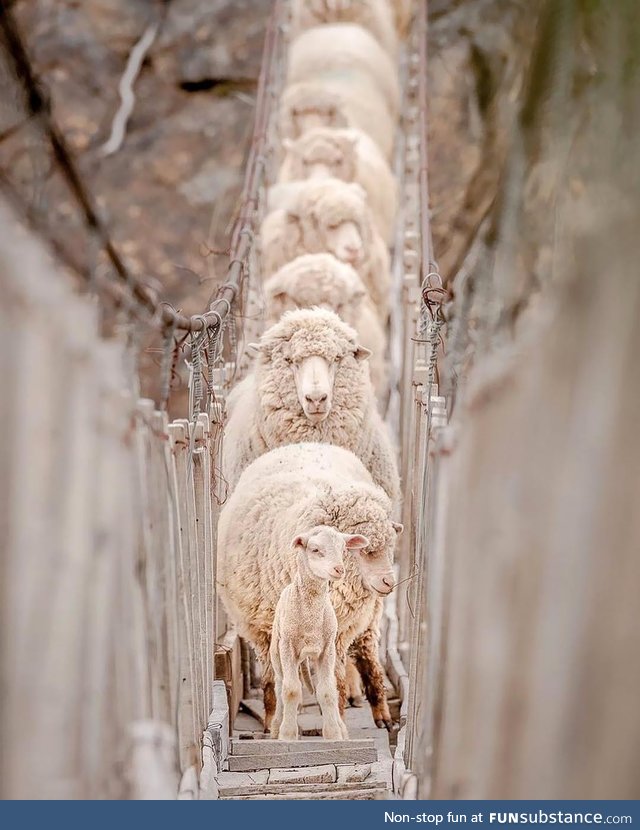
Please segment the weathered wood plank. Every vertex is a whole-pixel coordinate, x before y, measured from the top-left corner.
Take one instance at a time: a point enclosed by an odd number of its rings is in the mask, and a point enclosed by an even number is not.
[[[331,741],[322,739],[314,740],[283,741],[267,739],[258,742],[246,741],[231,741],[231,754],[235,756],[246,755],[295,753],[313,751],[324,751],[366,748],[374,748],[374,743],[371,738],[346,741]]]
[[[333,763],[369,763],[377,760],[377,753],[375,747],[358,747],[313,751],[307,751],[253,755],[228,756],[229,767],[230,771],[245,771],[266,768],[301,766],[312,766]]]
[[[319,790],[315,791],[299,790],[291,791],[275,794],[269,794],[269,800],[381,800],[387,798],[388,791],[382,787],[373,789],[367,789],[359,787],[339,791],[333,790]],[[263,800],[266,795],[262,793],[255,795],[238,795],[226,800]]]
[[[352,783],[343,782],[333,783],[300,783],[296,784],[282,783],[276,783],[272,784],[268,782],[256,784],[246,784],[242,782],[237,786],[220,786],[220,797],[234,798],[238,796],[264,796],[292,793],[306,793],[308,798],[315,798],[314,792],[332,792],[337,794],[356,790],[361,791],[386,791],[384,786],[380,781],[375,782],[361,782],[356,786]]]

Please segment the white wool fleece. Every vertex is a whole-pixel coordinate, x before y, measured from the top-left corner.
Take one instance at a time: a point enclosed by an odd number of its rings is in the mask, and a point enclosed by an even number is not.
[[[228,400],[228,419],[225,431],[223,451],[223,473],[231,488],[235,487],[242,472],[254,459],[276,447],[301,442],[327,442],[352,451],[366,467],[376,484],[382,487],[396,505],[399,500],[399,478],[396,459],[387,428],[378,411],[366,361],[357,360],[353,354],[358,345],[356,333],[332,312],[319,309],[288,311],[278,323],[266,331],[260,340],[260,351],[253,370],[233,391]],[[336,369],[331,410],[324,421],[315,424],[307,418],[301,406],[289,360],[311,355],[323,356],[330,362],[341,356]]]

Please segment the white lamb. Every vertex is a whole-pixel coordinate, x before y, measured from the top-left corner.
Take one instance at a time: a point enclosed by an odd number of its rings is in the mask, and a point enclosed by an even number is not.
[[[292,7],[292,31],[294,35],[313,26],[330,23],[356,23],[368,29],[391,56],[395,58],[398,47],[398,42],[394,16],[390,4],[396,0],[294,0]]]
[[[355,268],[369,292],[382,322],[388,320],[391,282],[388,249],[377,231],[365,192],[358,184],[345,182],[335,179],[306,180],[291,195],[286,208],[273,211],[264,219],[260,230],[263,279],[269,277],[285,264],[305,253],[330,253]]]
[[[271,727],[271,738],[283,740],[297,740],[297,711],[303,697],[299,676],[301,664],[305,661],[315,668],[315,693],[322,712],[324,738],[335,740],[348,738],[348,732],[339,712],[336,679],[336,653],[337,619],[329,595],[329,582],[341,578],[345,573],[343,554],[348,550],[367,548],[369,540],[360,535],[340,533],[332,527],[319,526],[296,536],[292,544],[297,553],[298,567],[293,581],[282,591],[275,610],[270,649],[270,657],[275,679],[276,708]]]
[[[397,69],[394,62],[370,32],[356,24],[338,23],[313,27],[303,32],[291,42],[289,53],[287,84],[303,81],[331,79],[349,81],[351,77],[367,76],[371,78],[383,94],[392,119],[398,118],[400,99],[400,89]]]
[[[373,81],[367,76],[353,74],[339,79],[326,77],[321,80],[313,80],[292,84],[286,87],[280,99],[279,112],[279,131],[281,140],[298,138],[310,129],[321,126],[333,128],[351,127],[360,129],[373,139],[387,160],[391,157],[394,141],[395,125],[384,99]]]
[[[359,345],[356,332],[331,311],[317,309],[285,312],[280,321],[262,334],[253,371],[232,390],[227,402],[228,415],[222,458],[224,476],[233,489],[243,470],[257,457],[278,446],[301,442],[326,442],[341,446],[354,452],[370,472],[375,482],[387,492],[396,505],[399,500],[399,478],[396,459],[387,428],[378,411],[368,368],[364,362],[370,353]]]
[[[332,310],[357,331],[359,342],[372,353],[369,362],[371,379],[379,401],[385,403],[388,393],[388,367],[386,359],[386,336],[369,295],[361,279],[351,266],[338,260],[330,254],[306,254],[295,259],[277,271],[264,285],[265,307],[265,322],[267,326],[275,324],[286,311],[302,308],[320,307]]]
[[[294,142],[284,140],[285,155],[278,174],[278,183],[269,190],[268,209],[286,208],[288,195],[299,181],[314,178],[335,178],[347,182],[358,182],[366,192],[379,232],[388,244],[392,243],[398,202],[396,180],[387,162],[375,142],[362,130],[319,127],[308,131]]]
[[[403,528],[391,520],[392,504],[382,489],[374,484],[368,472],[353,453],[329,444],[303,443],[280,447],[260,457],[247,468],[221,512],[218,527],[218,585],[226,609],[241,635],[254,646],[262,666],[266,729],[270,726],[275,708],[275,700],[270,651],[275,610],[283,588],[295,578],[297,555],[291,546],[291,538],[320,526],[329,527],[345,534],[362,534],[369,542],[366,548],[356,550],[345,561],[345,577],[330,586],[330,596],[337,620],[336,653],[336,674],[341,714],[346,701],[346,663],[348,647],[374,623],[380,597],[389,594],[394,587],[393,557],[397,536]],[[367,660],[359,653],[359,668],[368,690],[377,689],[372,706],[374,720],[383,726],[388,715],[384,686],[384,676],[373,640],[369,637]]]

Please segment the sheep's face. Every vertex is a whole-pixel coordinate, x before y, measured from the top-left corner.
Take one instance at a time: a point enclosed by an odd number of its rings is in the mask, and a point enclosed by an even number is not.
[[[395,578],[393,568],[393,562],[396,537],[403,531],[403,525],[393,522],[389,522],[388,532],[383,540],[372,534],[370,543],[365,548],[358,551],[358,563],[363,583],[367,589],[381,596],[385,596],[391,593],[395,586]]]
[[[291,363],[298,397],[301,406],[307,419],[313,423],[318,423],[324,421],[330,412],[332,404],[333,390],[338,358],[334,361],[327,361],[324,357],[313,355]]]
[[[349,324],[354,325],[359,317],[361,306],[366,294],[366,289],[355,271],[346,264],[337,262],[335,258],[327,254],[304,256],[286,266],[269,280],[265,286],[268,319],[275,321],[286,311],[295,309],[317,307],[333,311]]]
[[[328,249],[332,253],[340,260],[356,267],[362,264],[365,257],[365,249],[363,237],[359,224],[351,219],[337,223],[328,223],[324,229],[324,239]]]
[[[321,579],[334,580],[342,578],[345,572],[344,561],[344,556],[347,551],[358,551],[369,544],[369,540],[360,535],[342,533],[334,528],[327,526],[316,526],[309,532],[298,535],[293,541],[293,545],[313,575]]]
[[[280,124],[281,134],[285,137],[296,139],[313,129],[318,127],[339,128],[348,126],[348,122],[338,98],[329,92],[311,86],[301,85],[290,90],[289,94],[285,93],[280,116]]]
[[[333,177],[348,182],[355,180],[357,169],[357,159],[354,139],[347,135],[324,129],[315,129],[305,134],[296,142],[285,144],[288,153],[292,180]]]

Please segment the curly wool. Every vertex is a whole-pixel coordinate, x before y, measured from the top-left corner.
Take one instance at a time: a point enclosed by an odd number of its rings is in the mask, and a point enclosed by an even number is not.
[[[368,29],[390,56],[395,57],[398,47],[398,41],[393,13],[388,0],[343,0],[337,5],[326,0],[293,0],[291,16],[293,36],[313,26],[331,23],[356,23]]]
[[[350,23],[337,23],[316,26],[305,30],[294,39],[289,47],[287,84],[303,81],[330,78],[347,80],[355,76],[370,77],[383,94],[390,116],[394,119],[398,117],[400,101],[400,87],[397,68],[393,60],[371,33],[361,26]]]
[[[354,455],[337,447],[311,443],[282,447],[264,455],[245,470],[234,492],[221,511],[218,528],[218,581],[225,608],[243,636],[255,646],[263,658],[267,653],[275,607],[283,588],[292,580],[296,570],[296,555],[291,543],[295,536],[319,524],[331,526],[342,532],[363,534],[369,539],[369,551],[392,562],[396,536],[391,520],[392,503]],[[331,586],[331,598],[338,620],[338,646],[344,650],[375,621],[379,599],[363,584],[357,561],[350,556],[345,558],[345,577]]]
[[[330,254],[306,254],[295,259],[277,271],[264,285],[266,325],[274,325],[286,311],[301,308],[322,307],[333,311],[357,331],[359,343],[372,352],[369,364],[372,383],[380,400],[385,400],[388,389],[388,370],[385,359],[386,337],[370,298],[362,281],[354,269],[349,265],[340,261]]]
[[[358,228],[366,255],[357,270],[372,298],[381,319],[386,320],[388,316],[390,279],[389,255],[385,244],[375,229],[372,213],[367,203],[365,193],[359,185],[331,178],[317,180],[310,180],[300,183],[286,209],[273,210],[263,221],[260,232],[263,278],[267,278],[284,265],[304,253],[332,253],[327,242],[327,232],[330,226],[335,226],[345,222],[353,222]]]
[[[279,112],[279,132],[282,139],[296,139],[305,133],[303,127],[305,116],[314,116],[315,125],[319,123],[328,128],[354,127],[360,129],[373,139],[386,159],[390,158],[394,141],[394,123],[388,112],[385,102],[372,80],[365,76],[352,76],[348,78],[326,78],[292,84],[286,87],[280,99]]]
[[[228,419],[223,450],[223,470],[230,487],[234,488],[243,470],[257,457],[278,446],[302,442],[324,442],[353,451],[369,471],[374,481],[382,487],[395,502],[399,499],[399,479],[395,457],[386,426],[378,413],[366,361],[356,360],[354,353],[358,345],[356,332],[332,312],[319,309],[286,312],[280,321],[265,332],[260,341],[260,350],[253,372],[235,387],[228,400]],[[309,421],[301,407],[289,361],[311,355],[323,356],[328,362],[341,358],[336,368],[331,409],[325,420],[319,423]]]
[[[355,182],[361,185],[366,193],[379,231],[388,244],[392,240],[397,209],[397,185],[388,163],[375,143],[366,133],[356,129],[339,129],[319,127],[308,131],[294,142],[286,145],[286,153],[278,175],[278,183],[307,179],[314,165],[321,165],[329,170],[329,175],[347,182]]]

